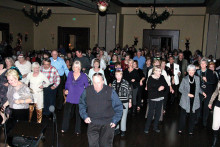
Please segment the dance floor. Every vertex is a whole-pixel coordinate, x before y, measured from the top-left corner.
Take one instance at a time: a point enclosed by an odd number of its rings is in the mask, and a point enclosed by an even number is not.
[[[195,127],[194,136],[188,136],[187,128],[183,135],[178,135],[177,131],[178,131],[179,112],[179,108],[177,103],[168,106],[167,114],[164,117],[164,121],[160,123],[159,127],[161,131],[160,133],[156,133],[151,129],[148,135],[144,133],[145,117],[144,119],[145,113],[145,109],[141,109],[143,110],[135,116],[128,115],[127,125],[127,129],[126,136],[122,137],[119,135],[115,136],[113,146],[116,147],[207,147],[211,146],[212,140],[212,132],[211,128],[212,118],[212,112],[210,112],[210,116],[209,120],[208,127],[204,129],[200,123]],[[70,127],[69,131],[65,134],[60,134],[63,112],[64,111],[58,112],[57,111],[58,132],[58,147],[88,147],[88,144],[86,132],[87,127],[82,120],[82,124],[81,128],[82,132],[78,137],[74,133],[74,129],[75,121],[74,116],[71,120]],[[51,146],[52,140],[52,120],[50,119],[44,118],[43,123],[47,123],[49,124],[46,131],[45,136],[45,141],[40,141],[39,147],[47,147]],[[0,146],[3,146],[4,138],[3,129],[1,129],[0,138]],[[220,146],[220,143],[218,142],[217,146]],[[33,130],[27,130],[30,131],[35,131]],[[57,140],[53,141],[57,142]]]

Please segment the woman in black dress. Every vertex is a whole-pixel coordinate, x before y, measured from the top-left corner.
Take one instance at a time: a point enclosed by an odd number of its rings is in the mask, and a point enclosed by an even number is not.
[[[1,107],[0,116],[0,124],[5,124],[3,123],[7,120],[9,113],[9,107],[6,107],[9,105],[6,94],[7,94],[8,86],[7,79],[5,75],[7,71],[7,69],[5,67],[4,61],[0,61],[0,109]]]
[[[130,86],[131,84],[133,94],[132,94],[133,114],[137,113],[136,112],[136,106],[137,102],[136,100],[139,84],[140,86],[140,78],[137,70],[135,68],[134,70],[133,64],[134,62],[131,58],[128,62],[128,66],[129,66],[128,68],[124,70],[123,75],[124,79],[129,82]]]

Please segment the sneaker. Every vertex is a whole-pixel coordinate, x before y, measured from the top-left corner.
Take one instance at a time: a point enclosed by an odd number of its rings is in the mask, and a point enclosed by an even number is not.
[[[159,129],[155,129],[153,130],[157,133],[160,133],[160,130]]]

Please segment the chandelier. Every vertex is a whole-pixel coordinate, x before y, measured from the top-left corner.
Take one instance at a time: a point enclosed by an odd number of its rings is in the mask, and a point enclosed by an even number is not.
[[[109,5],[110,0],[93,0],[91,1],[96,1],[98,8],[99,11],[102,12],[106,12]]]
[[[39,24],[40,21],[41,23],[44,19],[48,19],[51,15],[52,13],[51,9],[48,8],[47,11],[47,13],[43,13],[43,6],[38,12],[38,7],[36,4],[35,9],[31,6],[28,12],[25,8],[25,5],[22,10],[22,11],[25,15],[26,16],[31,19],[32,19],[32,20],[35,24],[35,26],[38,26]]]
[[[173,13],[173,8],[171,13],[170,14],[169,9],[168,10],[166,6],[166,8],[163,12],[162,14],[158,15],[156,8],[156,0],[154,0],[154,3],[153,8],[151,5],[151,13],[149,16],[146,12],[139,10],[141,9],[136,8],[136,12],[139,17],[144,20],[151,24],[151,28],[154,30],[155,29],[157,24],[162,24],[162,22],[168,19]]]

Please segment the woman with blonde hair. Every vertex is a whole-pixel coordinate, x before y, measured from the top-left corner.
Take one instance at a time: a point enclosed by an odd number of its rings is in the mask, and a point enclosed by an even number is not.
[[[70,71],[67,78],[65,86],[65,94],[67,95],[66,102],[64,109],[64,111],[62,127],[61,133],[65,133],[68,129],[69,127],[69,123],[71,116],[72,112],[75,110],[76,117],[75,132],[77,136],[81,133],[81,128],[80,130],[81,123],[81,119],[79,113],[79,101],[80,97],[84,90],[89,84],[88,83],[88,79],[86,74],[82,72],[81,71],[81,62],[77,60],[74,62],[72,67],[73,71]]]
[[[14,61],[12,57],[6,57],[5,60],[6,65],[6,69],[10,69],[12,66],[16,66],[15,65]]]
[[[32,117],[34,109],[34,107],[36,107],[37,119],[37,123],[41,123],[42,119],[42,112],[44,104],[43,103],[43,88],[48,87],[50,83],[48,79],[44,74],[40,72],[40,66],[38,62],[34,62],[32,65],[32,72],[27,75],[27,80],[26,78],[25,84],[31,83],[30,84],[30,88],[31,88],[33,93],[34,103],[29,105],[29,122],[31,122]]]
[[[30,90],[28,86],[20,81],[22,78],[22,76],[16,68],[14,69],[9,69],[6,74],[9,85],[8,88],[7,96],[9,103],[9,107],[11,112],[9,120],[9,122],[8,122],[10,125],[9,129],[11,129],[18,120],[21,121],[27,121],[28,119],[29,107],[29,103],[31,103],[33,102],[33,98]]]

